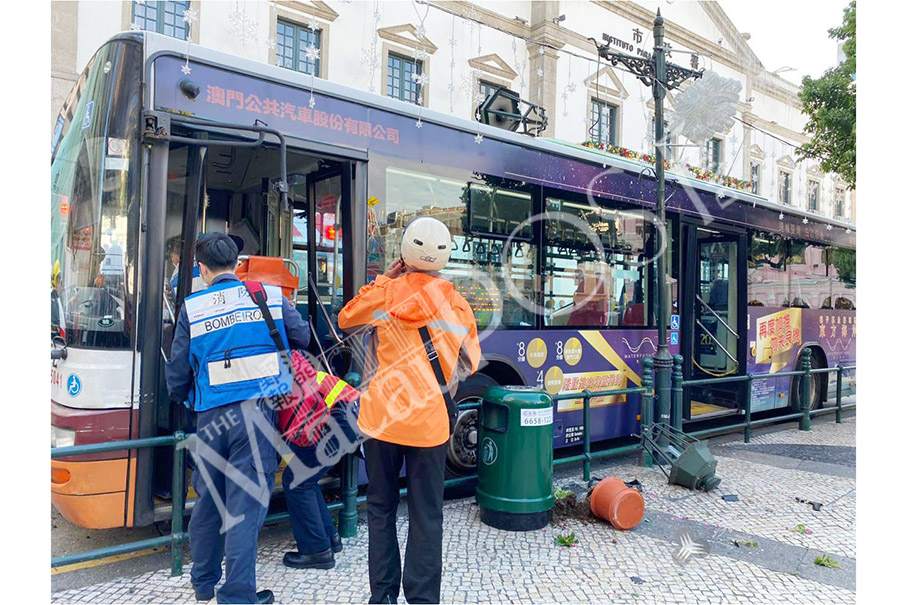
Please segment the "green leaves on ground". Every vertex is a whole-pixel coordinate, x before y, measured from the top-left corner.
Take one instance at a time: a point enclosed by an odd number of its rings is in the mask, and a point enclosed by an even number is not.
[[[563,534],[559,534],[555,539],[556,545],[563,547],[572,547],[577,546],[579,542],[575,535],[575,532],[571,532],[569,535],[565,536]]]
[[[840,563],[835,560],[832,556],[827,554],[822,554],[824,555],[817,556],[813,563],[816,565],[831,568],[837,569],[841,569]]]

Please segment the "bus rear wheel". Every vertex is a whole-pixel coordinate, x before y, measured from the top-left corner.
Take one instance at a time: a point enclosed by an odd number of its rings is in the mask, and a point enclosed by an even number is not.
[[[474,473],[477,467],[478,423],[478,409],[468,409],[459,412],[451,437],[448,443],[447,468],[450,473],[457,476],[464,476]],[[480,402],[486,390],[490,387],[499,385],[496,381],[483,374],[475,374],[466,379],[458,388],[455,398],[457,404]]]
[[[814,374],[810,376],[810,390],[809,409],[814,410],[822,407],[825,382],[827,379],[827,374]],[[803,376],[793,376],[791,382],[791,406],[795,412],[802,410],[801,403],[801,396],[800,392]],[[811,350],[811,369],[821,369],[825,367],[821,357]],[[800,370],[801,364],[799,357],[795,368]]]

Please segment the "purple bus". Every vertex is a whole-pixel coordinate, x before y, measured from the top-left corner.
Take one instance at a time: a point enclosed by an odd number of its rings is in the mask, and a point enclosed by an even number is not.
[[[641,359],[656,352],[654,259],[668,267],[673,307],[669,331],[672,353],[683,356],[686,378],[787,371],[808,348],[816,368],[855,360],[855,232],[852,224],[820,218],[748,193],[668,172],[668,247],[655,249],[653,170],[647,164],[552,139],[527,137],[291,71],[191,45],[151,33],[131,32],[116,36],[97,51],[62,109],[52,144],[52,338],[68,355],[55,355],[52,370],[52,440],[57,446],[168,434],[187,425],[185,416],[170,406],[160,378],[173,324],[173,308],[192,287],[191,245],[198,232],[225,231],[243,238],[243,254],[282,258],[302,276],[295,301],[328,351],[334,342],[320,300],[333,321],[343,304],[398,256],[403,227],[414,217],[430,215],[446,223],[454,237],[452,260],[444,272],[473,306],[482,332],[483,368],[456,393],[460,403],[478,399],[490,384],[535,385],[555,395],[615,389],[641,384]],[[169,488],[169,453],[160,448],[103,455],[93,459],[52,461],[53,503],[70,521],[89,528],[150,524]],[[632,395],[596,397],[591,404],[592,441],[626,438],[639,430],[640,398]],[[742,412],[743,394],[735,385],[688,391],[683,411],[685,424]],[[449,450],[450,471],[469,474],[476,466],[476,410],[461,411]],[[764,412],[797,404],[796,380],[777,378],[754,384],[753,411]],[[554,416],[554,447],[583,443],[582,406],[580,399],[559,401]],[[818,375],[811,406],[820,406],[832,386]],[[335,372],[345,372],[356,360],[334,355]]]

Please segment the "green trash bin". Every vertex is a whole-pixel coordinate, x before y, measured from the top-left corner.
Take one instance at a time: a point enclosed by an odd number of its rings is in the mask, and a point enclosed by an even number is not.
[[[480,413],[478,476],[476,500],[480,508],[480,520],[489,526],[504,530],[521,531],[540,529],[549,523],[554,501],[552,484],[553,470],[553,402],[548,394],[533,387],[491,387],[485,393]]]

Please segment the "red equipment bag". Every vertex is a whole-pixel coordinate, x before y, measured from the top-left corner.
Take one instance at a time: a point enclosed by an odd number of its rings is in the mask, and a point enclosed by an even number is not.
[[[278,407],[277,428],[285,439],[291,443],[301,446],[315,446],[323,433],[332,407],[339,402],[351,402],[359,398],[359,392],[344,381],[325,372],[316,371],[300,351],[292,351],[287,356],[287,348],[274,322],[267,305],[267,295],[260,282],[244,281],[252,299],[260,309],[274,342],[281,354],[281,358],[288,364],[293,381],[290,393],[281,397]]]

